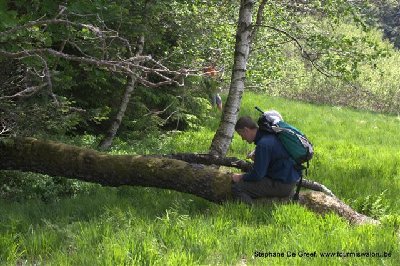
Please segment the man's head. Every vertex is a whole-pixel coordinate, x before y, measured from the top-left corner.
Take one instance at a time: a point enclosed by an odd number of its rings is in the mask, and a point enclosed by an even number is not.
[[[251,117],[247,116],[242,116],[244,117],[240,117],[236,123],[235,127],[235,131],[241,136],[243,140],[245,140],[249,143],[255,142],[254,141],[258,128],[258,127],[257,123],[253,121]]]

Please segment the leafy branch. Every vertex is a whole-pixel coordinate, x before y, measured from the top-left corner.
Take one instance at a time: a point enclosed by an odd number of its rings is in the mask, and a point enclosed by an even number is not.
[[[38,75],[43,83],[36,85],[27,85],[19,91],[11,95],[4,95],[0,97],[0,100],[22,97],[28,97],[34,94],[44,87],[48,88],[55,103],[57,103],[57,99],[52,90],[52,81],[51,73],[48,62],[52,57],[94,66],[112,73],[119,73],[129,75],[142,71],[143,75],[138,80],[142,85],[153,88],[172,84],[178,86],[183,86],[184,77],[191,75],[197,75],[202,71],[185,69],[179,70],[171,70],[149,55],[133,55],[132,50],[132,46],[128,40],[120,36],[118,32],[107,28],[103,29],[95,25],[71,21],[67,19],[42,19],[31,21],[4,31],[0,32],[0,38],[4,44],[9,42],[12,37],[20,32],[29,30],[35,27],[44,26],[46,30],[49,25],[60,25],[73,27],[86,33],[90,32],[93,39],[99,42],[108,39],[119,40],[128,52],[123,56],[106,46],[102,56],[96,55],[90,55],[86,53],[84,48],[88,49],[88,43],[79,44],[69,39],[63,40],[60,50],[56,50],[52,47],[32,47],[34,45],[28,41],[28,48],[23,48],[23,44],[19,44],[16,50],[14,45],[13,50],[0,49],[0,57],[11,59],[15,59],[20,61],[27,58],[38,58],[42,69],[35,68],[33,72],[42,74]],[[65,52],[64,48],[66,44],[70,44],[80,55]],[[153,74],[158,78],[159,82],[154,82],[148,79],[149,74]],[[104,58],[104,54],[112,53],[114,58]],[[116,48],[117,50],[122,48]]]

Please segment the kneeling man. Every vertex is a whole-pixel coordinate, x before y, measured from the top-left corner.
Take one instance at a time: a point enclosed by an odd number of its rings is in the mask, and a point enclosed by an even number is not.
[[[256,147],[254,154],[254,164],[253,168],[250,172],[242,174],[233,174],[232,177],[233,182],[232,187],[232,193],[235,199],[251,205],[254,198],[269,197],[286,197],[291,194],[301,174],[301,170],[296,169],[294,160],[292,160],[283,145],[275,134],[262,131],[258,129],[257,123],[248,116],[239,118],[235,126],[235,130],[243,139],[249,143],[255,143]]]

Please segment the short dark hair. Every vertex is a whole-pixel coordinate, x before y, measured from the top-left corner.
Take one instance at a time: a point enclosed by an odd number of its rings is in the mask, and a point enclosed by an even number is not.
[[[235,125],[235,131],[237,131],[244,128],[254,129],[258,128],[258,126],[256,122],[249,116],[243,116],[239,118]]]

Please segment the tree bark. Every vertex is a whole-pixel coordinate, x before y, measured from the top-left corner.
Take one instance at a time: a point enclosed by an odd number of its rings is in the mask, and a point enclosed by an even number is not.
[[[254,0],[242,0],[240,6],[239,17],[236,36],[236,41],[233,67],[232,71],[230,88],[226,103],[224,108],[219,127],[212,141],[210,149],[210,154],[224,157],[226,154],[232,139],[234,132],[234,128],[237,118],[239,112],[241,99],[244,89],[245,76],[247,63],[250,47],[251,34],[252,30],[251,26],[252,18],[252,12],[254,4]]]
[[[128,76],[127,85],[120,105],[119,110],[115,117],[112,121],[109,129],[105,137],[103,138],[98,147],[102,150],[106,150],[110,148],[113,140],[120,126],[132,94],[136,85],[137,81],[141,74],[141,70],[137,69],[137,70],[132,72],[134,73]],[[142,34],[139,38],[136,49],[136,56],[140,56],[142,54],[144,45],[144,37]]]
[[[214,168],[198,164],[188,163],[180,160],[150,156],[111,155],[92,150],[50,141],[43,141],[31,138],[24,138],[10,139],[0,139],[0,170],[14,170],[46,174],[52,176],[61,176],[101,184],[107,186],[120,186],[124,185],[154,187],[174,190],[195,195],[216,203],[220,203],[231,199],[231,175]],[[328,212],[336,213],[353,224],[376,223],[379,222],[356,212],[335,197],[329,196],[321,192],[301,192],[299,203],[314,211],[324,214]],[[276,203],[276,199],[271,199]]]
[[[242,170],[243,172],[247,172],[251,170],[253,166],[252,162],[242,160],[235,157],[220,157],[208,154],[184,153],[179,153],[175,154],[163,155],[163,157],[181,160],[190,163],[195,163],[207,165],[221,166],[232,167]],[[331,190],[322,184],[315,181],[310,180],[303,178],[301,186],[303,188],[312,190],[322,192],[327,195],[332,197],[336,197]]]
[[[43,141],[31,138],[22,138],[20,139],[6,139],[0,140],[0,170],[15,170],[45,174],[52,176],[59,176],[115,187],[125,185],[164,188],[192,194],[206,199],[213,202],[220,202],[230,199],[231,178],[229,174],[207,166],[187,163],[179,160],[146,156],[111,155],[93,150],[78,147],[50,141]]]

